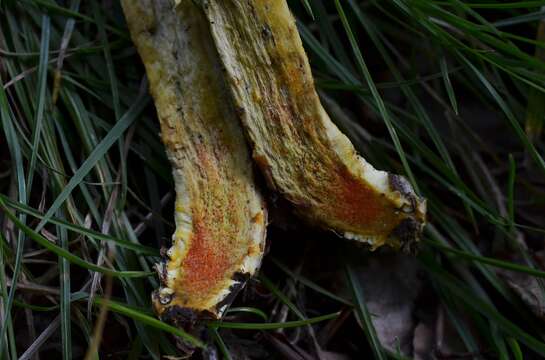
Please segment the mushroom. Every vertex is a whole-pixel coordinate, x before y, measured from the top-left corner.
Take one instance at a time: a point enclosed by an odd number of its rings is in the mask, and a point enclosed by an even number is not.
[[[368,243],[372,249],[385,245],[411,252],[419,238],[425,223],[426,204],[403,177],[375,169],[359,154],[346,136],[335,126],[322,106],[315,89],[310,67],[293,18],[285,0],[123,0],[122,4],[133,40],[144,63],[161,125],[161,135],[173,168],[176,191],[175,230],[172,246],[166,251],[164,263],[158,265],[162,286],[153,295],[156,310],[162,318],[184,326],[203,317],[220,317],[236,293],[258,269],[263,255],[267,216],[263,199],[254,177],[252,159],[261,171],[269,188],[286,198],[298,214],[310,224],[340,233],[346,238]]]
[[[255,183],[250,154],[239,121],[228,97],[228,93],[223,80],[221,67],[203,13],[190,1],[185,1],[175,8],[169,0],[124,0],[122,4],[132,38],[145,66],[161,127],[161,137],[171,164],[176,193],[175,214],[176,230],[172,237],[172,246],[164,252],[164,261],[156,266],[161,280],[161,287],[152,295],[156,312],[166,321],[187,326],[188,322],[204,317],[220,318],[235,294],[258,269],[264,249],[267,215],[263,198]]]
[[[253,149],[253,158],[265,176],[270,187],[291,202],[298,213],[312,224],[343,234],[347,238],[367,243],[374,249],[384,244],[410,251],[420,236],[425,220],[426,202],[415,194],[411,186],[403,177],[377,170],[358,154],[348,138],[335,126],[322,106],[315,88],[311,71],[295,22],[285,0],[203,0],[198,2],[206,15],[215,45],[224,67],[228,86],[237,111]]]

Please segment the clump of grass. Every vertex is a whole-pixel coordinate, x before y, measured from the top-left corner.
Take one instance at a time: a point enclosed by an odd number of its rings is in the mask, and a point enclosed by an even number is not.
[[[109,310],[101,341],[87,358],[114,356],[135,359],[177,354],[182,346],[216,348],[226,358],[234,358],[235,349],[257,346],[262,357],[292,355],[298,351],[316,355],[325,344],[356,356],[372,351],[377,358],[400,357],[384,349],[378,340],[352,258],[339,255],[331,269],[341,271],[334,281],[350,289],[347,296],[322,278],[324,274],[308,272],[309,253],[321,253],[323,262],[330,257],[333,235],[283,230],[273,224],[270,228],[271,256],[266,258],[261,277],[251,284],[224,321],[207,323],[203,338],[160,322],[151,314],[150,293],[158,284],[152,269],[172,231],[173,189],[170,168],[162,147],[155,113],[147,92],[143,69],[133,48],[117,2],[24,0],[0,2],[0,289],[1,298],[0,359],[35,358],[42,352],[56,351],[64,359],[84,357],[92,339],[101,308]],[[390,2],[305,0],[291,2],[321,92],[338,105],[332,117],[375,166],[406,174],[420,194],[429,199],[430,219],[418,258],[430,295],[445,312],[467,355],[521,358],[522,354],[545,355],[544,323],[498,273],[499,268],[540,278],[545,277],[539,254],[543,249],[545,197],[542,123],[545,118],[545,63],[543,59],[542,1],[486,2],[395,0]],[[321,342],[321,334],[336,326],[348,335]],[[290,344],[270,329],[284,336],[305,335]],[[106,277],[112,277],[111,291],[107,291]],[[282,241],[285,236],[297,237],[288,244]],[[357,316],[363,328],[353,326]]]

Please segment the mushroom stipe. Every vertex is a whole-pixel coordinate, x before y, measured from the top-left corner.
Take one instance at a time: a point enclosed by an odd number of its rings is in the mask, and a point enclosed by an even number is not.
[[[332,122],[321,104],[315,89],[310,67],[293,18],[285,0],[207,0],[195,1],[145,0],[124,0],[122,4],[132,37],[145,66],[161,126],[161,135],[172,166],[176,189],[175,231],[172,246],[165,253],[164,262],[157,265],[162,287],[152,295],[156,311],[164,319],[184,328],[204,318],[220,318],[235,295],[258,269],[263,255],[266,232],[267,213],[262,194],[265,190],[256,184],[253,163],[260,170],[270,191],[276,192],[289,201],[296,212],[311,225],[334,231],[349,239],[366,243],[373,249],[385,245],[408,252],[413,252],[425,223],[426,201],[415,194],[409,183],[401,176],[374,169],[355,149],[348,139]]]

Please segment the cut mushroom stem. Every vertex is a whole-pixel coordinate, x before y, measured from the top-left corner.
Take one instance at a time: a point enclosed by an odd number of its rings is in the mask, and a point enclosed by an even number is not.
[[[373,248],[386,244],[409,251],[418,240],[425,222],[426,205],[424,200],[417,196],[410,185],[403,177],[374,169],[365,159],[358,155],[350,141],[331,121],[321,104],[315,89],[310,67],[293,18],[285,0],[200,0],[199,4],[204,13],[222,63],[232,99],[253,150],[253,157],[267,180],[269,186],[290,201],[299,214],[313,224],[341,233],[347,238],[369,243]]]
[[[157,265],[162,287],[153,294],[153,303],[158,314],[165,320],[184,327],[202,317],[219,318],[246,280],[257,271],[263,256],[267,216],[263,199],[255,185],[250,154],[238,119],[230,101],[223,79],[222,70],[204,15],[192,1],[183,1],[176,8],[170,0],[123,0],[122,4],[132,38],[145,66],[160,123],[162,139],[172,166],[176,190],[175,213],[176,228],[172,240],[172,246],[164,251],[164,262]]]
[[[255,183],[250,152],[270,187],[288,200],[296,211],[311,224],[337,232],[348,238],[368,243],[373,249],[386,244],[409,252],[420,237],[425,221],[426,205],[403,177],[374,169],[330,120],[317,95],[309,65],[294,20],[284,0],[123,0],[122,4],[133,40],[144,63],[161,126],[161,136],[172,166],[176,190],[175,215],[176,228],[171,247],[164,251],[164,262],[157,265],[162,287],[153,294],[154,307],[162,318],[183,327],[203,317],[219,318],[232,300],[233,296],[258,269],[263,255],[267,215],[263,199]]]

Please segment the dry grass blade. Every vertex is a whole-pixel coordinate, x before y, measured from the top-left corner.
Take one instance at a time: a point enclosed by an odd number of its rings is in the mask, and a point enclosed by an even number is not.
[[[29,360],[33,358],[33,357],[50,337],[55,334],[56,330],[60,327],[60,316],[57,316],[38,337],[26,350],[19,358],[19,360]]]

